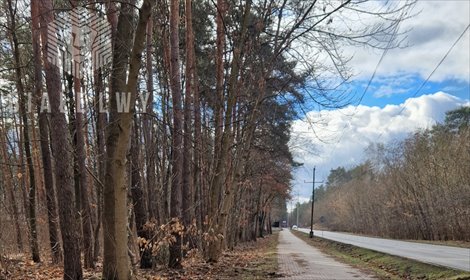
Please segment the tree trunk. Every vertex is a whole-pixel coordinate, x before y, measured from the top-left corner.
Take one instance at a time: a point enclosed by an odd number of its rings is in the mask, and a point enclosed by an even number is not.
[[[47,27],[54,22],[52,3],[50,0],[41,0],[41,38],[43,43],[43,49],[42,56],[45,63],[46,83],[51,111],[51,137],[55,163],[56,180],[58,196],[59,214],[64,252],[64,279],[77,280],[83,279],[80,256],[79,233],[79,224],[76,218],[75,208],[73,204],[74,199],[73,180],[72,156],[70,152],[72,148],[69,135],[67,131],[67,125],[65,115],[61,108],[61,99],[62,93],[59,69],[54,65],[48,62],[47,55],[48,48],[56,47],[49,41]]]
[[[224,90],[224,62],[225,40],[225,32],[224,21],[226,10],[226,0],[217,0],[216,11],[216,52],[215,56],[216,78],[216,92],[214,108],[214,121],[215,125],[214,148],[214,160],[213,158],[214,169],[217,162],[219,156],[220,158],[221,149],[223,125],[224,99],[225,99]],[[217,207],[218,201],[212,201],[220,190],[213,190],[215,191],[211,197],[211,203],[216,202],[211,206],[212,212],[219,207]]]
[[[26,171],[25,164],[20,164],[24,162],[24,152],[21,147],[21,143],[23,143],[23,134],[21,129],[21,120],[17,120],[17,118],[13,116],[12,122],[15,129],[15,135],[13,139],[16,138],[19,144],[14,148],[12,144],[9,141],[9,148],[13,150],[14,149],[18,149],[18,157],[15,152],[12,154],[13,160],[18,166],[19,174],[23,175],[19,178],[19,183],[18,183],[21,193],[21,197],[23,209],[22,213],[24,214],[25,220],[27,223],[28,219],[28,199],[26,191],[26,175],[25,177]],[[28,235],[28,241],[31,239]]]
[[[74,81],[75,99],[76,103],[75,126],[76,139],[75,148],[78,171],[78,175],[80,196],[80,205],[82,224],[82,229],[84,256],[84,264],[85,268],[94,268],[93,257],[93,240],[92,242],[93,232],[91,218],[91,212],[89,200],[88,180],[86,163],[85,140],[83,130],[85,128],[83,120],[83,114],[80,107],[81,101],[81,94],[80,77],[74,77]]]
[[[29,182],[28,209],[28,219],[30,234],[30,243],[33,262],[40,262],[38,239],[37,235],[36,212],[36,185],[33,162],[31,151],[29,126],[26,106],[27,98],[25,95],[22,79],[23,79],[21,69],[19,45],[16,33],[16,11],[11,0],[8,0],[9,21],[11,45],[13,53],[15,67],[16,81],[16,86],[19,97],[19,109],[23,124],[23,135],[24,139],[23,146],[25,153],[27,168],[28,166]]]
[[[157,185],[155,172],[156,164],[156,144],[154,140],[153,125],[153,100],[154,102],[153,93],[154,89],[153,78],[153,65],[152,61],[153,43],[153,19],[151,14],[147,26],[147,33],[146,59],[147,81],[147,95],[148,93],[147,107],[143,108],[146,113],[143,118],[143,131],[145,144],[146,158],[146,171],[147,176],[146,185],[148,200],[148,209],[149,215],[148,220],[153,220],[157,221],[160,220],[159,215],[161,215],[158,210],[156,193]]]
[[[224,102],[224,64],[223,57],[225,44],[224,20],[226,9],[225,5],[225,0],[217,0],[216,21],[216,55],[215,59],[216,67],[216,92],[214,114],[215,129],[214,142],[214,151],[212,163],[212,180],[210,188],[209,213],[209,232],[212,241],[207,243],[205,249],[207,262],[216,262],[219,257],[221,243],[217,239],[217,233],[220,232],[218,218],[217,220],[221,192],[223,187],[221,182],[223,181],[221,171],[219,165],[222,159],[222,151],[221,147],[222,143],[222,137]],[[216,178],[220,178],[217,183],[215,182]]]
[[[80,203],[80,182],[78,166],[78,157],[76,151],[77,142],[76,127],[76,117],[74,97],[74,77],[69,73],[65,72],[64,74],[66,82],[66,90],[68,113],[68,129],[72,139],[73,152],[72,155],[73,156],[74,188],[75,199],[74,204],[76,211],[77,219],[81,221],[80,214],[81,210]],[[83,234],[80,230],[80,240],[83,240]]]
[[[88,180],[86,164],[85,137],[83,130],[86,129],[83,119],[81,84],[81,79],[80,75],[81,71],[79,62],[72,60],[73,65],[71,69],[77,69],[73,74],[73,87],[75,99],[75,142],[75,152],[76,168],[75,172],[78,184],[78,197],[80,213],[82,224],[82,231],[84,258],[84,264],[85,268],[94,268],[93,257],[93,231],[91,217],[91,212],[89,200],[89,195]],[[72,34],[79,34],[78,28],[81,28],[76,24],[72,24]],[[72,0],[72,4],[74,8],[78,5],[77,0]],[[73,57],[76,57],[82,55],[79,53],[72,53]],[[73,48],[73,52],[77,52],[77,48]],[[71,106],[73,108],[72,103]]]
[[[194,128],[194,175],[194,181],[193,183],[195,195],[194,194],[195,208],[195,212],[196,222],[198,230],[204,231],[204,223],[203,223],[206,212],[204,206],[207,206],[206,199],[208,198],[204,195],[204,191],[206,188],[204,177],[205,173],[203,171],[203,160],[202,153],[203,155],[202,141],[201,112],[198,83],[197,79],[196,66],[194,62],[194,69],[193,78],[194,84],[193,89]],[[199,248],[202,248],[202,243],[198,244]]]
[[[152,5],[151,0],[144,0],[139,12],[139,17],[133,45],[130,41],[132,37],[134,16],[130,5],[121,3],[120,11],[113,49],[113,64],[111,76],[110,106],[109,123],[107,127],[107,140],[106,169],[104,189],[104,213],[103,226],[104,248],[103,279],[131,279],[131,273],[128,253],[127,210],[126,157],[128,151],[133,115],[133,110],[135,105],[138,73],[141,65],[141,55],[144,48],[145,34],[148,19],[151,13]],[[130,99],[130,111],[119,112],[117,106],[118,94]]]
[[[221,142],[220,155],[216,157],[215,172],[211,184],[212,193],[211,194],[211,204],[216,201],[217,197],[227,178],[226,162],[229,157],[230,147],[233,142],[234,135],[231,130],[232,124],[232,113],[236,103],[237,94],[236,89],[242,57],[242,50],[248,26],[248,22],[251,9],[251,1],[247,1],[244,11],[239,39],[234,50],[230,75],[228,83],[227,100],[224,123],[224,129],[221,138]],[[231,184],[227,184],[222,200],[221,211],[217,215],[216,222],[214,226],[216,234],[223,234],[227,223],[227,217],[233,198],[234,193]],[[208,256],[207,257],[208,261],[217,261],[222,249],[221,239],[214,244],[209,244]],[[216,208],[212,205],[212,213]]]
[[[194,216],[193,201],[193,193],[192,166],[192,144],[192,99],[194,79],[194,40],[192,24],[192,0],[185,0],[186,40],[186,55],[185,88],[184,111],[184,128],[183,151],[183,173],[182,171],[183,181],[182,191],[183,199],[182,204],[183,218],[183,222],[186,229],[191,225]]]
[[[170,67],[170,47],[163,47],[163,63],[162,76],[164,81],[162,84],[162,102],[161,106],[162,114],[162,129],[163,131],[161,139],[161,157],[160,170],[161,174],[160,177],[161,185],[159,189],[159,197],[161,198],[158,207],[160,215],[160,224],[167,223],[170,216],[170,208],[169,207],[171,183],[171,166],[167,164],[170,160],[171,152],[171,139],[168,135],[171,121],[170,106],[169,74],[168,74]],[[159,24],[157,28],[161,34],[163,46],[169,46],[169,38],[167,30],[165,27]]]
[[[147,213],[147,207],[144,195],[141,176],[140,175],[140,149],[138,145],[139,134],[137,126],[137,119],[134,117],[134,134],[131,141],[131,148],[130,152],[131,160],[131,192],[135,217],[136,228],[138,237],[149,240],[150,236],[144,226],[148,220]],[[147,247],[143,243],[139,242],[140,262],[140,268],[152,268],[152,253],[151,248]]]
[[[32,32],[33,38],[32,43],[34,56],[35,74],[35,94],[34,94],[37,104],[37,110],[39,118],[38,122],[43,171],[45,192],[46,192],[46,201],[48,220],[49,234],[49,238],[51,249],[52,263],[60,263],[62,260],[62,256],[61,245],[59,240],[57,208],[56,203],[56,196],[54,188],[51,154],[50,149],[48,122],[47,113],[41,111],[42,91],[42,67],[39,40],[40,33],[39,20],[39,7],[37,1],[33,1],[31,9],[33,29]]]
[[[2,172],[4,176],[5,180],[5,184],[8,194],[8,198],[10,201],[16,233],[16,240],[18,252],[23,252],[22,236],[19,222],[20,222],[19,214],[17,205],[16,198],[12,182],[13,182],[13,174],[12,169],[3,164],[2,167]],[[8,139],[7,134],[3,120],[2,119],[2,124],[0,136],[4,137],[5,144],[1,143],[1,156],[4,160],[8,159],[7,147]]]
[[[182,124],[183,122],[180,73],[179,41],[179,0],[171,0],[170,11],[170,83],[172,95],[173,111],[172,151],[171,161],[172,167],[171,202],[170,203],[170,215],[173,223],[178,223],[181,218],[182,190],[183,176],[182,178],[183,162],[183,149]],[[176,241],[170,245],[169,267],[173,268],[177,268],[181,267],[181,236],[179,232],[173,232]]]
[[[99,236],[102,222],[103,196],[103,186],[105,174],[105,133],[104,133],[106,125],[106,113],[100,111],[100,104],[105,104],[103,89],[103,85],[101,69],[97,69],[94,74],[95,78],[95,89],[96,105],[95,109],[96,115],[96,146],[97,151],[96,160],[97,164],[98,180],[96,183],[96,192],[97,196],[96,201],[97,207],[96,216],[97,216],[95,229],[94,230],[94,246],[93,253],[94,251],[93,262],[97,262],[100,250]]]

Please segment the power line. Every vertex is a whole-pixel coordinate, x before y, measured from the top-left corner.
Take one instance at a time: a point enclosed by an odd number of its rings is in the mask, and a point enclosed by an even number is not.
[[[434,68],[424,81],[420,85],[416,91],[414,92],[410,98],[416,97],[424,87],[428,83],[430,79],[444,62],[455,47],[464,36],[469,29],[470,28],[470,24],[465,27],[465,28],[460,34]],[[371,84],[371,83],[375,76],[377,71],[385,56],[388,52],[389,48],[388,46],[384,51],[376,66],[372,75],[368,82],[366,87],[360,98],[358,103],[355,108],[354,112],[349,119],[348,123],[354,116],[357,112],[358,107],[362,101]],[[346,131],[347,123],[343,129],[341,135],[336,144],[340,143]],[[396,116],[400,116],[405,109],[406,109],[407,103],[404,103],[403,106]],[[378,142],[384,134],[383,130],[379,135],[375,141]],[[395,35],[398,28],[398,23],[394,33]],[[332,149],[330,153],[330,158],[333,151],[336,149]],[[394,36],[393,35],[391,39],[392,40]],[[392,41],[389,42],[389,46]]]
[[[428,76],[421,84],[414,94],[410,97],[412,98],[416,96],[422,89],[427,83],[432,76],[445,60],[451,52],[453,49],[462,38],[467,31],[470,27],[470,24],[466,26],[466,27],[460,35],[454,42],[439,62]],[[405,109],[406,105],[405,103],[403,107],[401,110],[398,114],[399,115]]]
[[[456,40],[453,43],[438,63],[427,77],[413,94],[410,98],[416,97],[419,93],[424,87],[442,64],[458,43],[463,37],[470,27],[470,24],[466,26],[466,27]],[[355,112],[353,114],[349,119],[350,121],[356,113],[358,107],[370,85],[372,80],[375,76],[377,70],[383,58],[388,51],[388,47],[384,52],[375,69],[371,78],[368,83],[366,88],[358,104],[355,108]],[[396,116],[399,116],[403,112],[407,105],[405,102],[403,106]],[[385,132],[383,130],[379,135],[375,141],[378,142]],[[344,129],[337,143],[338,145],[343,137],[346,130]],[[335,150],[333,149],[330,154]]]
[[[400,18],[396,23],[394,27],[393,32],[378,62],[377,63],[372,75],[369,79],[366,87],[361,95],[352,115],[350,116],[348,121],[342,130],[341,134],[339,138],[335,144],[338,145],[343,137],[345,133],[350,120],[354,117],[357,112],[357,110],[369,88],[372,82],[376,75],[379,68],[388,52],[391,48],[392,44],[396,38],[401,21],[402,22],[404,15],[403,11]],[[314,134],[317,136],[309,119],[307,115],[306,118],[310,125],[312,129]],[[330,152],[328,157],[330,157],[335,149],[332,149]]]
[[[366,87],[361,95],[352,115],[349,118],[348,123],[344,127],[342,131],[341,135],[336,144],[340,143],[345,133],[350,120],[354,117],[357,112],[357,110],[369,88],[372,82],[375,77],[378,70],[388,52],[391,48],[391,45],[397,34],[398,28],[401,22],[401,19],[395,26],[393,34],[390,39],[375,68],[372,75],[368,81]],[[447,58],[457,44],[463,37],[470,27],[470,23],[463,31],[450,47],[442,58],[425,80],[421,84],[411,97],[411,98],[416,97],[428,82],[430,78],[434,75],[437,70]],[[304,111],[304,115],[306,116],[307,121],[312,129],[314,134],[316,134],[313,128],[313,125],[308,117]],[[406,102],[397,115],[397,116],[401,114],[407,106]],[[380,139],[385,132],[382,131],[376,141]],[[333,152],[336,149],[331,149],[330,156]]]
[[[415,98],[424,87],[437,70],[442,64],[458,43],[463,37],[465,33],[469,30],[470,26],[470,24],[468,24],[461,34],[459,36],[450,47],[442,58],[434,68],[432,71],[413,94],[410,98]],[[403,106],[396,116],[399,116],[403,112],[407,105],[406,101],[403,105]],[[382,131],[376,141],[378,142],[378,141],[382,136],[384,132]]]
[[[370,86],[372,82],[375,77],[378,70],[388,52],[391,48],[392,44],[396,38],[400,24],[404,17],[405,11],[403,11],[400,16],[399,20],[395,24],[393,31],[387,44],[374,70],[372,75],[369,79],[366,87],[361,95],[352,115],[350,116],[348,121],[346,125],[342,129],[341,135],[335,144],[338,145],[343,137],[345,133],[350,120],[354,117],[357,112],[357,108],[361,103]],[[300,104],[301,110],[305,116],[305,118],[311,129],[316,138],[320,140],[321,142],[326,143],[321,139],[320,138],[315,131],[314,127],[310,119]],[[330,157],[335,149],[332,149],[328,157]]]

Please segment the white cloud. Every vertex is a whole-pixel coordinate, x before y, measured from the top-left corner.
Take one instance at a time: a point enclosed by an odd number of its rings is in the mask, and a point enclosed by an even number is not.
[[[377,98],[384,97],[390,97],[394,95],[400,94],[404,94],[408,92],[410,90],[406,88],[393,88],[391,85],[387,84],[386,85],[382,85],[374,92],[373,96]]]
[[[409,30],[406,41],[410,47],[402,49],[395,49],[388,52],[378,70],[377,75],[388,75],[400,73],[410,73],[417,74],[423,78],[427,77],[470,22],[470,1],[418,1],[413,11],[419,14],[402,23],[400,31]],[[449,78],[470,82],[470,32],[468,30],[433,76],[430,81],[442,81]],[[366,79],[370,77],[378,62],[382,52],[378,50],[347,48],[347,53],[354,56],[350,65],[359,78]]]
[[[300,167],[294,174],[294,189],[299,192],[302,197],[308,198],[311,192],[311,184],[304,183],[304,181],[311,181],[312,175],[311,167],[317,166],[317,179],[321,180],[325,179],[331,169],[340,166],[351,167],[359,163],[364,159],[363,154],[364,150],[369,144],[379,142],[385,143],[395,140],[403,139],[409,134],[418,129],[427,128],[444,119],[446,112],[463,105],[470,105],[469,101],[464,101],[456,97],[443,92],[436,93],[408,99],[403,103],[398,105],[388,105],[383,108],[360,105],[356,107],[350,106],[342,109],[327,111],[328,110],[308,112],[306,118],[294,122],[292,128],[292,136],[290,147],[296,161],[304,163],[304,167]]]

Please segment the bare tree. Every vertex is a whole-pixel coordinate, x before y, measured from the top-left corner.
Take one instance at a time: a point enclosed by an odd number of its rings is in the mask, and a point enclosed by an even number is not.
[[[64,279],[68,279],[79,280],[83,278],[80,255],[79,225],[76,216],[75,208],[73,205],[74,197],[72,155],[71,156],[72,147],[69,133],[67,131],[67,124],[64,112],[61,109],[61,94],[62,90],[59,70],[57,66],[49,62],[47,58],[48,48],[56,47],[53,42],[50,42],[48,35],[48,29],[54,21],[52,1],[48,0],[41,0],[40,10],[41,18],[41,39],[43,43],[42,57],[45,64],[46,84],[50,105],[51,145],[54,152],[55,182],[59,188],[57,189],[58,197],[59,214],[63,246],[64,250]]]
[[[85,127],[84,122],[84,116],[82,107],[82,91],[80,71],[75,71],[73,78],[73,88],[75,99],[75,111],[74,132],[75,130],[74,143],[76,164],[77,170],[75,170],[78,180],[79,194],[77,199],[80,203],[79,207],[82,224],[82,232],[84,256],[84,264],[85,268],[94,268],[93,255],[93,232],[89,199],[88,174],[86,164],[85,139],[84,131]],[[80,27],[73,23],[72,30],[73,34],[79,34],[78,29]],[[79,69],[80,66],[78,61],[73,61],[72,69]],[[72,3],[74,9],[77,5],[77,1],[73,0]]]
[[[139,69],[141,65],[141,56],[145,43],[145,32],[154,1],[145,0],[141,6],[133,43],[131,41],[129,34],[133,34],[133,25],[134,15],[131,5],[122,3],[120,10],[114,42],[113,51],[113,65],[111,75],[110,107],[109,124],[107,128],[106,152],[106,170],[104,188],[104,214],[103,225],[104,247],[103,279],[129,279],[131,275],[127,243],[128,239],[127,224],[127,192],[125,176],[126,172],[126,156],[128,151],[133,115],[133,108],[135,104]],[[117,94],[125,94],[130,100],[132,112],[119,112],[117,105]]]
[[[170,52],[170,84],[172,97],[173,117],[172,142],[172,154],[171,158],[172,172],[170,215],[173,223],[179,223],[182,218],[182,207],[183,169],[183,116],[181,90],[180,62],[179,45],[179,0],[171,0],[170,5],[170,40],[169,44]],[[181,251],[181,236],[179,232],[174,232],[175,241],[170,246],[170,251],[169,266],[173,268],[181,267],[182,254]]]
[[[34,56],[35,90],[35,99],[37,103],[37,108],[39,120],[39,130],[42,161],[44,181],[44,185],[46,192],[46,198],[49,232],[49,236],[53,263],[58,263],[62,261],[62,255],[61,246],[59,238],[58,225],[58,219],[56,201],[56,196],[53,181],[52,164],[50,147],[48,121],[47,112],[41,110],[41,104],[43,92],[42,66],[40,44],[40,17],[38,1],[34,1],[31,6],[32,30],[32,43]]]
[[[185,88],[184,103],[184,128],[183,147],[182,196],[182,204],[183,222],[185,227],[189,227],[191,224],[194,216],[193,201],[193,170],[192,166],[193,158],[193,148],[192,125],[193,113],[192,109],[193,105],[194,77],[194,42],[192,26],[192,0],[185,0],[185,19],[186,35],[185,33],[186,49]]]
[[[17,35],[16,19],[17,5],[10,0],[7,1],[9,19],[8,21],[10,32],[10,42],[13,53],[14,63],[15,64],[16,84],[18,94],[20,115],[23,123],[23,131],[22,131],[24,139],[23,143],[23,147],[25,154],[29,177],[28,211],[28,218],[30,235],[30,239],[32,258],[34,262],[40,262],[40,258],[38,242],[36,216],[36,185],[35,176],[31,151],[30,130],[26,105],[27,101],[27,97],[24,89],[22,71],[20,60],[20,56],[19,43]]]

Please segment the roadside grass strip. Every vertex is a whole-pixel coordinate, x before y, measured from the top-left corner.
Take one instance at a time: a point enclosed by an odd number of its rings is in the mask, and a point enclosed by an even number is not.
[[[359,269],[374,273],[379,279],[424,279],[428,280],[439,279],[459,280],[470,279],[470,273],[466,272],[419,262],[417,261],[391,255],[355,246],[321,238],[316,236],[312,240],[307,233],[301,232],[293,230],[292,233],[306,242],[310,245],[320,249],[321,251],[334,257],[340,261],[351,265]]]

